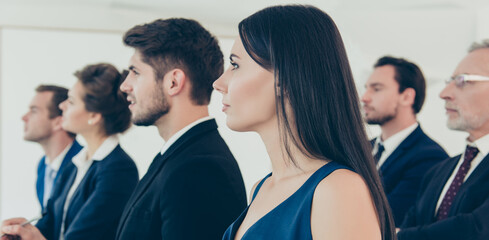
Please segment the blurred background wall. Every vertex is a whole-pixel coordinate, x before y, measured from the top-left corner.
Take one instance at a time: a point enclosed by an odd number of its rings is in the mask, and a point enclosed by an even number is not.
[[[133,51],[122,44],[122,34],[130,27],[160,18],[183,17],[196,19],[218,37],[226,60],[237,33],[237,25],[241,19],[264,7],[278,4],[299,3],[315,5],[331,15],[343,36],[360,95],[376,59],[387,54],[412,60],[421,67],[428,81],[426,102],[418,118],[424,130],[444,147],[451,156],[462,151],[466,134],[446,129],[443,102],[437,97],[444,85],[444,79],[448,78],[472,42],[489,37],[489,2],[485,0],[413,0],[409,1],[377,0],[364,1],[360,0],[301,1],[219,0],[181,0],[177,2],[152,0],[0,0],[0,219],[17,216],[30,217],[38,215],[39,208],[35,195],[36,166],[43,153],[40,145],[23,141],[23,123],[20,118],[27,110],[36,86],[40,84],[57,84],[70,88],[75,82],[74,72],[91,63],[106,62],[114,64],[121,70],[125,68]],[[235,133],[225,126],[225,116],[221,111],[221,95],[214,92],[209,111],[218,121],[219,129],[237,159],[242,171],[248,192],[254,183],[270,171],[270,164],[264,147],[259,137],[253,133]],[[154,127],[133,127],[120,137],[122,145],[135,160],[142,176],[163,143]],[[368,133],[375,137],[379,132],[378,127],[368,127]]]

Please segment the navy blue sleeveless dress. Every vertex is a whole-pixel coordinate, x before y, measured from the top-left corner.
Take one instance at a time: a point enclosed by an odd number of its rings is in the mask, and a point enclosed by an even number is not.
[[[314,192],[318,184],[331,173],[338,169],[349,169],[349,168],[335,162],[330,162],[320,168],[310,176],[308,180],[294,193],[289,197],[265,215],[250,227],[245,233],[241,239],[244,240],[271,240],[275,239],[280,240],[312,240],[311,225],[311,209]],[[234,240],[236,233],[245,217],[247,213],[249,205],[235,222],[230,225],[224,234],[223,240]],[[258,184],[253,194],[252,202],[263,183],[272,174],[270,173]]]

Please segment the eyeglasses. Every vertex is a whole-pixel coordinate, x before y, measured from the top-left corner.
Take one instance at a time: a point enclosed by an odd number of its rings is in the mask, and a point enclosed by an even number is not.
[[[451,77],[445,81],[446,83],[447,84],[448,84],[453,81],[457,87],[463,87],[467,82],[474,81],[489,81],[489,77],[485,76],[477,75],[463,74],[459,74],[461,75],[458,75]]]

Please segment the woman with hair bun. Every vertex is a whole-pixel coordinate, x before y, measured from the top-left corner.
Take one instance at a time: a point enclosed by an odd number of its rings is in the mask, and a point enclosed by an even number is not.
[[[6,220],[3,225],[16,225],[11,228],[23,229],[17,233],[23,239],[77,240],[114,239],[119,220],[125,205],[138,181],[138,174],[136,166],[132,159],[126,154],[119,144],[117,134],[122,133],[130,127],[131,121],[131,116],[125,94],[120,91],[119,87],[126,74],[121,75],[115,67],[107,63],[89,65],[74,74],[79,79],[69,91],[67,100],[63,102],[59,106],[63,112],[62,128],[66,130],[77,134],[85,140],[87,146],[77,154],[61,176],[54,188],[52,196],[49,200],[43,217],[38,222],[35,227],[29,224],[20,227],[20,224],[26,220],[21,218]]]

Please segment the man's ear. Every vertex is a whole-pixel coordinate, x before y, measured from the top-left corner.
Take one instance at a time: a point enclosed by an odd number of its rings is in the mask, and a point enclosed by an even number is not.
[[[406,88],[401,94],[401,104],[408,106],[412,106],[414,104],[416,95],[416,91],[412,88]]]
[[[62,127],[62,117],[61,115],[56,117],[52,119],[51,118],[52,126],[53,131],[58,131],[63,130]]]
[[[179,94],[184,90],[185,86],[187,83],[187,78],[184,71],[180,69],[177,68],[170,71],[165,75],[167,82],[166,87],[167,85],[167,92],[169,96],[174,96]]]

